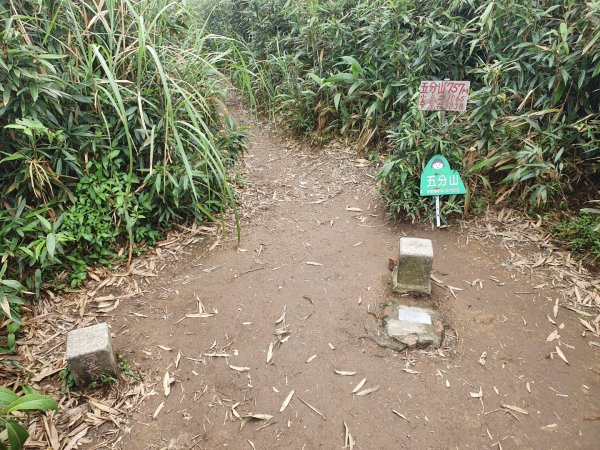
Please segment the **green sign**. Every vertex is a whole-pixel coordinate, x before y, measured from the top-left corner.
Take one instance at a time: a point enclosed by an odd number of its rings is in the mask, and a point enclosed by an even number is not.
[[[421,175],[420,184],[420,196],[437,196],[446,195],[465,194],[466,190],[462,181],[456,170],[452,170],[448,162],[444,156],[440,155],[435,155],[428,163]]]

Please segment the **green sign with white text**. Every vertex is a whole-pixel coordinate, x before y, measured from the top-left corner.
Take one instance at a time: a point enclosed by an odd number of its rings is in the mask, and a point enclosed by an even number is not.
[[[439,196],[446,195],[465,194],[466,190],[463,182],[456,170],[452,170],[446,158],[441,155],[435,155],[428,163],[421,175],[420,184],[420,196]]]

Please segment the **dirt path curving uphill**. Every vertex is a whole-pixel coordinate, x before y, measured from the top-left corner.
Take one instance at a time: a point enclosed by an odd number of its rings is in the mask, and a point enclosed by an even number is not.
[[[155,394],[146,400],[117,446],[124,449],[339,449],[420,449],[473,448],[535,449],[596,448],[600,439],[600,339],[584,329],[575,312],[555,307],[556,299],[564,300],[550,273],[543,267],[519,266],[519,255],[540,252],[533,243],[523,242],[519,252],[475,223],[436,232],[423,225],[393,224],[386,220],[384,208],[374,193],[373,167],[342,148],[314,152],[282,138],[267,127],[253,123],[252,147],[247,157],[241,201],[243,236],[239,247],[232,237],[188,248],[188,254],[169,264],[145,288],[145,296],[122,302],[111,321],[119,351],[154,383]],[[441,350],[396,352],[380,347],[365,336],[364,325],[375,305],[389,297],[388,258],[395,255],[397,239],[402,235],[432,238],[435,256],[433,296],[450,325]],[[238,416],[267,413],[273,419],[242,421]],[[359,397],[351,392],[366,377],[362,389],[379,388]],[[166,372],[170,395],[164,393]],[[334,371],[357,372],[342,376]],[[282,407],[293,390],[288,406]],[[569,363],[562,360],[556,346]]]

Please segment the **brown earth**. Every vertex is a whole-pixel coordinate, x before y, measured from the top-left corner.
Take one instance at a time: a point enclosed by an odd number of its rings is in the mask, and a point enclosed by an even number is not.
[[[385,210],[375,194],[372,166],[344,148],[309,150],[282,138],[264,125],[254,125],[251,150],[245,159],[244,187],[241,192],[242,240],[237,246],[233,233],[192,247],[143,286],[144,296],[121,302],[111,322],[119,352],[153,382],[155,391],[140,408],[117,446],[124,449],[287,449],[342,448],[352,440],[356,449],[412,449],[479,448],[532,449],[598,448],[600,437],[600,350],[597,337],[585,331],[576,314],[561,307],[554,313],[555,300],[566,301],[546,268],[518,265],[516,249],[475,222],[456,224],[445,230],[387,221]],[[434,285],[432,297],[447,319],[448,329],[443,349],[396,352],[378,346],[366,336],[364,326],[375,306],[390,298],[388,258],[395,256],[398,237],[407,235],[432,239],[434,247],[434,276],[443,283]],[[364,388],[380,388],[364,396],[352,395],[353,388],[365,377]],[[272,420],[241,420],[235,415],[272,414]],[[529,242],[519,243],[520,252],[535,254],[540,250]],[[166,397],[163,381],[166,371],[174,380]],[[185,317],[198,312],[198,300],[210,317]],[[283,413],[281,405],[292,390],[294,395]],[[274,344],[271,364],[266,364],[270,343]],[[101,434],[89,448],[104,446]],[[559,338],[546,342],[551,331],[558,330]],[[337,375],[334,370],[357,372],[352,376]],[[555,352],[558,345],[569,364]],[[241,373],[230,366],[250,369]]]

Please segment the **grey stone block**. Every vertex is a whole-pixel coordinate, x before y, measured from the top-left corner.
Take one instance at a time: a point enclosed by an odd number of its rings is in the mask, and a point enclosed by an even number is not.
[[[404,237],[399,240],[399,251],[398,264],[396,268],[393,272],[393,290],[398,293],[403,294],[431,294],[431,286],[430,277],[433,261],[433,248],[431,240],[427,239],[413,238],[406,238]]]
[[[386,332],[391,338],[400,342],[410,348],[420,348],[432,346],[435,347],[440,347],[444,336],[444,328],[443,324],[435,311],[424,308],[415,307],[400,305],[396,317],[387,317],[385,321]]]
[[[374,317],[367,320],[365,327],[368,336],[381,346],[400,351],[408,349],[431,347],[440,347],[443,342],[445,331],[444,319],[440,312],[434,309],[400,304],[393,300],[378,305],[372,315]]]
[[[109,328],[106,322],[88,327],[74,330],[68,333],[67,338],[67,347],[66,354],[67,366],[73,376],[76,383],[79,387],[84,387],[95,381],[99,381],[102,375],[109,375],[116,376],[118,372],[116,357],[113,347]]]

